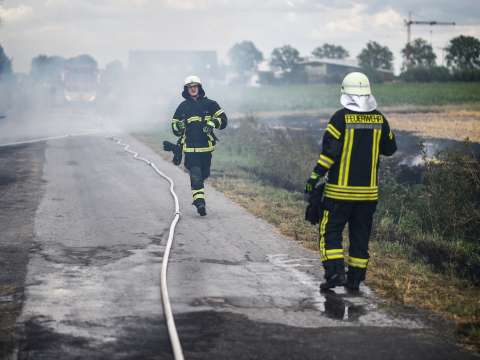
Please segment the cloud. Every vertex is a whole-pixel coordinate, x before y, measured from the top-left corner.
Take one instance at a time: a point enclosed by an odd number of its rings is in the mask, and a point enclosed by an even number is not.
[[[340,10],[330,9],[334,16],[328,16],[331,20],[326,23],[325,29],[330,33],[343,33],[343,34],[360,32],[364,30],[366,23],[365,5],[355,5],[349,9],[344,10]]]
[[[22,5],[15,7],[7,8],[1,5],[0,6],[0,19],[6,23],[12,23],[21,21],[27,19],[32,15],[33,11],[32,7],[28,6]]]
[[[390,9],[377,13],[373,16],[373,21],[374,25],[378,27],[382,27],[397,28],[398,26],[403,24],[403,17],[396,11],[391,8]]]
[[[128,51],[134,49],[182,49],[217,50],[221,59],[225,59],[229,48],[235,43],[244,40],[252,40],[267,57],[274,47],[290,44],[304,54],[326,42],[344,46],[354,58],[369,40],[374,40],[393,49],[398,64],[401,60],[400,51],[405,43],[405,28],[402,20],[408,17],[408,10],[412,10],[415,19],[450,20],[460,25],[453,27],[416,27],[412,29],[414,37],[422,37],[432,42],[437,47],[443,46],[453,37],[464,32],[479,37],[480,27],[467,23],[475,16],[480,23],[479,7],[474,5],[478,0],[425,0],[361,0],[253,0],[8,0],[0,10],[0,15],[4,21],[2,29],[2,45],[7,46],[17,71],[29,71],[31,58],[39,53],[57,54],[68,56],[89,52],[102,64],[118,58],[127,63]]]

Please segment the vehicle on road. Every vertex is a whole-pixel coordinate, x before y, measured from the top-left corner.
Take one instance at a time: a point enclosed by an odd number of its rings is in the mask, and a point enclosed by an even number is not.
[[[65,66],[63,75],[64,91],[65,100],[69,102],[90,103],[96,100],[97,95],[98,81],[98,65],[94,59],[87,55],[82,55],[68,60]]]

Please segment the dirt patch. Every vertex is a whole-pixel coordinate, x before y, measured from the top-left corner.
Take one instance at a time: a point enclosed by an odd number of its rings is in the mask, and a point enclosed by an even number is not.
[[[46,261],[61,264],[75,265],[87,267],[92,266],[103,266],[117,261],[132,255],[134,250],[142,248],[138,246],[125,245],[90,247],[67,247],[58,243],[48,243],[48,246],[35,243],[34,248],[35,252],[41,255]]]
[[[0,148],[0,227],[1,231],[0,240],[0,358],[7,357],[15,345],[15,322],[21,310],[23,300],[24,284],[29,254],[34,239],[34,216],[43,192],[43,185],[42,176],[45,144],[37,143],[28,145]]]

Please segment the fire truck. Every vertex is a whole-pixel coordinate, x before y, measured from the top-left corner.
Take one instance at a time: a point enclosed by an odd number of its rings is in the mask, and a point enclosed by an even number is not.
[[[98,66],[96,61],[88,55],[81,55],[66,61],[63,74],[64,96],[66,101],[68,102],[89,103],[94,102],[97,96],[98,84]]]

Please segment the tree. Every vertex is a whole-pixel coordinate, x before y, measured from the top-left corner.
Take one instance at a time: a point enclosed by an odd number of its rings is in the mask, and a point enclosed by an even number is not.
[[[11,59],[7,56],[2,46],[0,44],[0,79],[7,77],[13,74],[12,67],[12,63]]]
[[[447,68],[443,66],[433,66],[427,67],[419,65],[419,66],[410,67],[408,68],[400,74],[400,79],[407,82],[433,82],[431,81],[440,82],[448,81],[452,80],[452,76]]]
[[[96,60],[90,55],[87,54],[83,54],[67,60],[67,65],[78,66],[87,66],[96,69],[98,68],[98,64]]]
[[[66,61],[63,57],[57,56],[48,56],[43,54],[39,55],[32,59],[31,64],[31,75],[35,80],[40,81],[53,81],[58,80],[61,76]]]
[[[480,42],[476,37],[468,36],[461,35],[452,39],[446,49],[447,55],[446,54],[447,65],[450,67],[454,67],[460,70],[471,70],[480,67]]]
[[[228,54],[230,60],[233,67],[239,74],[243,75],[256,69],[257,65],[263,60],[263,56],[262,52],[257,49],[253,42],[249,41],[244,41],[235,44],[229,51]]]
[[[436,65],[436,56],[431,45],[427,43],[427,41],[421,38],[417,38],[412,42],[406,45],[401,51],[404,58],[404,62],[403,66],[405,70],[406,69],[419,66],[428,68],[432,67]]]
[[[116,83],[122,80],[123,75],[124,71],[122,62],[118,60],[114,60],[105,65],[105,69],[102,74],[101,78],[101,82],[106,86],[112,86]]]
[[[347,50],[341,46],[339,46],[332,44],[330,44],[326,43],[321,46],[316,48],[312,51],[312,55],[317,58],[338,59],[344,59],[350,56]]]
[[[298,50],[289,45],[286,45],[282,47],[276,48],[272,51],[270,64],[274,67],[278,68],[286,72],[291,72],[295,70],[302,59]]]
[[[106,64],[104,73],[107,73],[112,75],[113,76],[118,77],[122,75],[123,73],[123,65],[121,61],[119,60],[115,60]]]
[[[387,46],[383,46],[378,43],[374,41],[370,41],[357,57],[359,61],[360,66],[364,68],[371,69],[379,69],[392,70],[393,66],[393,54]]]

